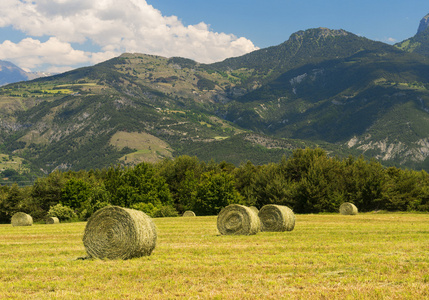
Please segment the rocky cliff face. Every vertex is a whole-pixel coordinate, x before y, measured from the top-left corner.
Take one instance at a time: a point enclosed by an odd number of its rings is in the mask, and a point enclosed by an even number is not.
[[[429,14],[427,14],[420,22],[420,23],[417,33],[419,33],[425,31],[429,26]]]

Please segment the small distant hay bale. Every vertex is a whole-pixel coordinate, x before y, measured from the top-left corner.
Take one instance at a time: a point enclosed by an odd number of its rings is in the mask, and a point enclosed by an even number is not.
[[[46,219],[46,224],[56,224],[60,223],[59,219],[56,217],[50,217]]]
[[[354,215],[358,214],[358,210],[356,206],[354,204],[347,202],[346,202],[342,204],[341,205],[339,209],[340,214],[345,215]]]
[[[11,221],[12,226],[32,226],[33,222],[33,218],[29,215],[28,214],[21,212],[17,212],[19,213],[16,213],[12,216]]]
[[[219,231],[222,235],[251,235],[255,234],[259,232],[261,228],[260,220],[254,210],[248,207],[241,205],[235,204],[231,204],[221,210],[217,218],[217,227]]]
[[[192,211],[185,211],[183,215],[183,217],[194,217],[197,215]]]
[[[84,246],[89,257],[104,259],[130,259],[150,255],[156,246],[157,234],[156,227],[151,218],[141,211],[114,206],[107,206],[95,212],[89,219],[85,228],[83,239]]]
[[[277,232],[292,231],[295,226],[295,216],[293,212],[289,207],[285,206],[269,204],[262,207],[258,214],[261,222],[261,230],[267,232]]]

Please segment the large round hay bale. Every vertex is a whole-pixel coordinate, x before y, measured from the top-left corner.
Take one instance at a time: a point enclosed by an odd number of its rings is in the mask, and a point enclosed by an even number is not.
[[[356,206],[353,204],[348,202],[344,202],[346,203],[341,204],[339,211],[340,211],[340,214],[345,215],[354,215],[358,214],[358,210]]]
[[[197,215],[192,211],[185,211],[183,215],[183,217],[194,217]]]
[[[150,217],[141,211],[113,206],[107,206],[95,212],[89,219],[86,225],[83,238],[83,242],[87,253],[90,257],[104,259],[128,259],[150,255],[156,246],[157,232],[155,225]]]
[[[268,232],[277,232],[292,231],[295,226],[295,216],[293,212],[290,208],[286,206],[276,205],[269,204],[262,207],[258,214],[261,222],[261,230]]]
[[[56,217],[48,217],[46,220],[46,224],[56,224],[60,223],[59,219]]]
[[[25,213],[21,212],[17,212],[12,216],[11,221],[12,226],[31,226],[33,223],[33,218],[29,215]]]
[[[260,221],[257,215],[254,210],[248,207],[241,205],[235,204],[231,204],[221,210],[217,218],[217,227],[219,231],[222,235],[251,235],[255,234],[260,231]]]

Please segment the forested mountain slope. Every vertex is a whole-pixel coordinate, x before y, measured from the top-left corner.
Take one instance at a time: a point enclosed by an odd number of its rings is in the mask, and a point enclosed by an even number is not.
[[[250,160],[256,164],[276,161],[296,148],[321,146],[332,155],[364,154],[381,160],[385,163],[419,168],[423,166],[428,155],[429,135],[428,116],[429,106],[428,81],[429,67],[425,57],[418,54],[405,52],[393,46],[369,40],[345,31],[320,28],[296,32],[283,44],[209,65],[182,58],[169,58],[140,54],[126,54],[92,67],[79,69],[55,76],[3,87],[0,91],[0,136],[2,153],[22,157],[30,166],[49,172],[55,169],[82,169],[99,168],[118,163],[133,164],[143,161],[154,161],[182,154],[195,155],[204,160],[227,161],[237,164]]]

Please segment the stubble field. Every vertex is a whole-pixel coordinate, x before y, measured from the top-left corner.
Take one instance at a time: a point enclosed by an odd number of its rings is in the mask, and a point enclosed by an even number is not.
[[[13,227],[9,224],[0,226],[0,299],[235,299],[429,299],[429,214],[382,214],[368,213],[355,216],[343,216],[338,214],[306,215],[296,215],[296,227],[292,232],[278,233],[263,232],[252,236],[221,236],[216,229],[216,216],[187,218],[165,218],[153,219],[159,231],[157,246],[151,256],[123,261],[83,260],[77,258],[86,256],[82,238],[86,223],[38,224],[27,227]]]

